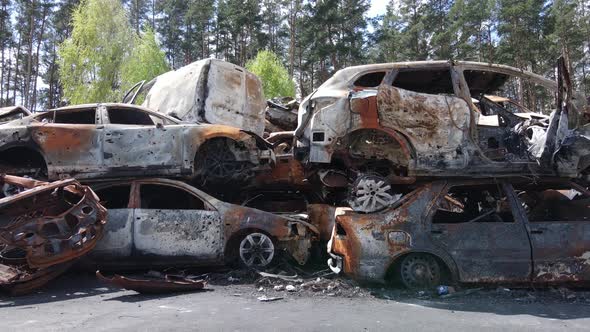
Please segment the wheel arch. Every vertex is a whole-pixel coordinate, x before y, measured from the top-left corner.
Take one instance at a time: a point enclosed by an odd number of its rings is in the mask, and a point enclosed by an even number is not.
[[[44,168],[47,172],[48,168],[47,160],[45,156],[42,151],[38,148],[29,144],[8,144],[0,148],[0,160],[10,160],[9,166],[12,162],[17,163],[27,161],[32,161],[32,163]]]
[[[384,134],[392,139],[399,144],[402,154],[407,161],[407,168],[411,165],[412,161],[416,159],[416,151],[414,147],[408,137],[401,131],[393,128],[385,127],[371,128],[357,128],[343,136],[338,141],[349,142],[354,136],[364,133],[362,132],[375,131]],[[334,159],[333,150],[332,152],[331,159]]]
[[[395,256],[391,259],[385,273],[384,280],[389,281],[395,280],[397,277],[397,273],[404,258],[411,254],[422,254],[432,256],[443,270],[446,274],[447,281],[454,284],[460,282],[460,278],[459,271],[455,262],[453,259],[444,253],[438,251],[425,249],[418,249],[406,251]]]

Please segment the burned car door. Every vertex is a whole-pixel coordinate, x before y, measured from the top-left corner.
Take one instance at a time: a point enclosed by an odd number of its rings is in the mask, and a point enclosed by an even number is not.
[[[431,233],[431,238],[434,244],[439,246],[453,258],[459,271],[459,282],[521,282],[529,280],[531,273],[530,259],[531,255],[528,236],[524,225],[518,213],[514,213],[516,207],[506,192],[506,188],[497,183],[469,185],[454,185],[442,192],[430,213]]]
[[[514,185],[523,208],[528,218],[528,225],[532,245],[533,269],[533,282],[544,283],[590,281],[590,194],[583,188],[567,182],[530,185]]]
[[[453,77],[449,66],[442,67],[401,69],[393,76],[391,84],[381,84],[378,90],[377,97],[378,119],[380,126],[400,131],[408,139],[415,150],[417,171],[439,172],[448,169],[462,169],[467,166],[469,154],[467,150],[471,116],[469,107],[464,100],[456,96]]]
[[[116,258],[118,259],[131,257],[133,248],[133,224],[134,220],[133,211],[129,204],[132,184],[118,184],[110,186],[99,186],[94,189],[102,204],[108,209],[108,217],[103,236],[89,256],[96,261],[102,261]]]
[[[209,204],[193,193],[180,188],[169,185],[148,183],[141,183],[139,191],[140,207],[134,211],[135,225],[133,230],[134,248],[138,255],[170,260],[189,260],[193,262],[219,262],[223,257],[224,244],[222,240],[223,232],[223,224],[220,213],[209,206]]]
[[[104,127],[104,136],[103,153],[104,165],[112,175],[133,175],[140,171],[143,175],[156,174],[178,174],[182,165],[184,138],[183,126],[175,125],[169,125],[165,121],[139,109],[111,106],[107,106],[105,110],[108,121]]]
[[[93,106],[78,109],[49,111],[37,117],[29,126],[31,138],[39,147],[47,165],[48,178],[52,179],[66,176],[83,177],[85,173],[94,173],[100,170],[102,162],[102,140],[103,130],[100,110]]]

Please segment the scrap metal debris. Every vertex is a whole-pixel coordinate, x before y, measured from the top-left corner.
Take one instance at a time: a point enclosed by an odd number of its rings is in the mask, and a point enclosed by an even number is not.
[[[296,129],[297,125],[297,111],[299,104],[296,100],[287,98],[279,99],[268,100],[265,114],[266,122],[266,126],[265,130],[270,133],[277,132],[292,131]]]
[[[258,297],[257,299],[262,302],[271,302],[283,299],[283,297],[268,297],[265,295]]]
[[[101,237],[106,221],[106,210],[100,203],[98,198],[90,188],[70,179],[48,183],[25,178],[6,175],[0,175],[0,184],[18,188],[13,195],[0,198],[0,287],[13,294],[27,293],[36,289],[65,271],[74,261],[93,249]]]
[[[147,274],[141,277],[128,277],[116,274],[111,277],[105,277],[100,271],[96,271],[96,275],[98,279],[107,283],[112,284],[125,289],[135,291],[141,294],[158,294],[178,292],[187,292],[203,290],[206,285],[205,280],[194,280],[184,276],[168,274],[158,275],[152,274]]]

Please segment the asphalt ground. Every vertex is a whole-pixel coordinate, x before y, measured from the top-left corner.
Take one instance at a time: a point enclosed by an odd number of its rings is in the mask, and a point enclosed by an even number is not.
[[[562,290],[513,290],[505,288],[491,288],[464,293],[460,291],[452,298],[441,298],[436,295],[394,289],[354,287],[340,293],[329,290],[304,291],[300,285],[295,292],[274,289],[275,284],[261,283],[211,282],[205,291],[190,293],[158,295],[143,295],[99,282],[92,274],[73,272],[61,277],[34,294],[18,297],[0,297],[0,331],[173,331],[177,330],[202,331],[375,331],[389,330],[410,331],[560,331],[590,331],[590,292]],[[261,302],[258,298],[264,295],[268,298],[279,297],[275,302]]]

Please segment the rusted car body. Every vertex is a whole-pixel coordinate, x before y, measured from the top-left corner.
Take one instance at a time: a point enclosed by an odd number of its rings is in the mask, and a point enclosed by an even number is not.
[[[89,187],[81,185],[76,180],[70,179],[48,183],[14,176],[1,175],[0,182],[3,186],[13,186],[18,189],[12,191],[13,195],[0,198],[0,287],[14,294],[26,293],[41,286],[66,270],[72,262],[92,250],[102,235],[106,219],[106,209],[99,203],[99,199]]]
[[[334,170],[343,174],[354,190],[351,205],[358,211],[371,212],[383,208],[395,200],[390,190],[392,185],[412,183],[421,179],[441,177],[471,177],[536,175],[571,178],[587,176],[590,163],[590,125],[582,121],[579,115],[585,100],[575,93],[564,94],[563,98],[554,103],[555,94],[566,90],[567,80],[552,81],[538,75],[507,66],[473,62],[424,61],[368,65],[346,68],[339,71],[303,101],[299,109],[298,127],[294,133],[297,143],[295,155],[311,169]],[[506,100],[490,97],[491,93],[502,94],[513,79],[547,91],[547,96],[540,108],[527,113],[522,109],[513,113]],[[551,121],[539,112],[551,113],[552,109],[540,109],[551,102],[556,109]],[[365,173],[374,177],[359,180]]]
[[[148,82],[140,82],[128,92],[122,101],[129,103],[141,102],[143,106],[189,123],[201,123],[218,124],[237,127],[262,136],[264,131],[265,105],[261,81],[257,76],[243,68],[227,62],[215,59],[203,59],[173,71],[165,73]]]
[[[31,113],[30,111],[24,107],[20,106],[11,106],[9,107],[0,108],[0,124],[16,120],[21,119],[32,114]]]
[[[120,267],[221,265],[239,260],[247,266],[262,267],[272,263],[276,252],[284,250],[292,256],[298,263],[303,264],[307,261],[310,247],[318,232],[314,226],[302,220],[277,215],[250,208],[235,205],[223,202],[183,182],[166,179],[141,179],[143,180],[122,181],[99,184],[93,186],[98,195],[104,198],[104,204],[110,211],[104,237],[88,257],[102,268]]]
[[[248,134],[235,127],[205,124],[188,124],[140,106],[111,103],[70,106],[38,114],[0,125],[0,172],[31,175],[52,180],[67,177],[75,177],[79,179],[121,177],[119,176],[157,175],[227,181],[251,178],[257,169],[266,167],[273,154],[256,143],[259,138],[253,134]]]
[[[436,181],[422,186],[402,198],[389,208],[381,212],[370,214],[359,214],[347,209],[338,210],[331,240],[329,244],[330,266],[335,272],[343,272],[359,280],[377,282],[400,280],[406,287],[433,287],[443,282],[477,283],[534,284],[545,285],[559,283],[585,285],[590,282],[590,191],[572,182],[560,180],[533,183],[517,179],[508,180],[464,180]]]

